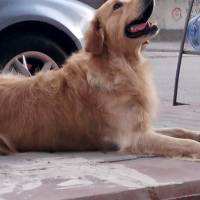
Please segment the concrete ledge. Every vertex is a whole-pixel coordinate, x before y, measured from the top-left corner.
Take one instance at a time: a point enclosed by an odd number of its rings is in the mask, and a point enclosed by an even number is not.
[[[200,174],[195,172],[200,171],[200,166],[198,162],[183,161],[179,160],[155,157],[149,157],[126,155],[121,155],[117,153],[97,153],[78,153],[56,154],[23,154],[15,156],[4,157],[0,157],[0,200],[23,200],[27,199],[32,200],[42,200],[46,199],[51,200],[70,200],[74,199],[89,200],[109,200],[113,199],[118,200],[126,200],[135,199],[139,200],[158,199],[181,199],[186,198],[190,199],[191,197],[200,198]]]

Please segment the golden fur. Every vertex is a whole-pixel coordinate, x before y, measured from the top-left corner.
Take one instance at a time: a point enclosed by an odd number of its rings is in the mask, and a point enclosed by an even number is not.
[[[152,119],[156,110],[156,96],[152,81],[150,68],[140,52],[143,45],[150,38],[146,37],[142,37],[135,39],[130,39],[124,36],[124,28],[127,22],[137,18],[141,5],[141,0],[123,0],[124,6],[114,13],[112,9],[114,4],[117,0],[110,0],[97,11],[95,17],[89,27],[85,37],[85,48],[69,58],[63,68],[57,71],[50,71],[46,73],[40,73],[33,77],[29,78],[7,75],[0,75],[0,154],[7,154],[15,152],[40,151],[68,151],[117,149],[124,152],[153,154],[167,156],[184,156],[200,158],[200,150],[199,135],[191,131],[180,129],[168,129],[155,131],[152,127]],[[190,138],[188,139],[177,139],[179,138]]]

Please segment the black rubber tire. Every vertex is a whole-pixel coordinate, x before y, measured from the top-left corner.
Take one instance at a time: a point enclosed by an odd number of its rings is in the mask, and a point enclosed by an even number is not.
[[[42,35],[38,33],[25,32],[21,33],[16,33],[15,31],[15,33],[3,36],[3,38],[0,38],[0,70],[2,70],[5,65],[14,57],[19,54],[23,52],[30,51],[37,51],[45,54],[52,58],[59,66],[63,64],[67,56],[66,54],[58,44],[50,38],[46,36]]]

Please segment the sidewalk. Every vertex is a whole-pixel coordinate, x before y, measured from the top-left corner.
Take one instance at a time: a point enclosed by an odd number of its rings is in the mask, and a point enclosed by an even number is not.
[[[177,66],[179,51],[175,51],[178,50],[179,43],[167,43],[162,42],[160,43],[151,43],[145,53],[146,56],[149,60],[153,70],[154,76],[155,81],[159,97],[161,98],[161,102],[169,102],[169,104],[172,104],[173,93],[174,89],[175,77]],[[199,61],[200,63],[200,57],[193,55],[184,55],[183,57],[181,69],[179,87],[178,100],[179,102],[194,105],[200,105],[200,80],[199,76],[200,72]],[[187,44],[185,49],[191,49]]]
[[[97,152],[83,153],[74,153],[52,154],[36,153],[26,154],[4,157],[0,157],[0,200],[76,200],[149,200],[172,199],[183,200],[181,199],[196,200],[200,200],[200,162],[196,162],[156,157],[151,157],[128,155],[123,155],[112,152],[105,153]],[[199,57],[189,56],[185,60],[181,75],[179,99],[182,103],[188,103],[191,105],[172,107],[172,100],[174,79],[177,61],[177,51],[171,51],[163,52],[151,50],[166,47],[174,47],[171,49],[176,50],[178,45],[162,43],[154,44],[153,42],[149,51],[145,53],[150,60],[155,76],[156,87],[161,100],[157,119],[155,119],[154,123],[156,127],[178,127],[191,128],[196,130],[200,130],[200,76]]]

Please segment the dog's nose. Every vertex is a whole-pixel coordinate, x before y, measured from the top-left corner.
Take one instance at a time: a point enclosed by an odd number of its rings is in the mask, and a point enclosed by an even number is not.
[[[155,6],[155,0],[143,0],[144,7],[145,6],[146,6],[150,4],[154,4]]]
[[[155,1],[156,0],[143,0],[144,2],[148,4],[149,3],[151,3]]]
[[[151,3],[154,8],[155,6],[155,0],[143,0],[143,8],[147,8]]]

